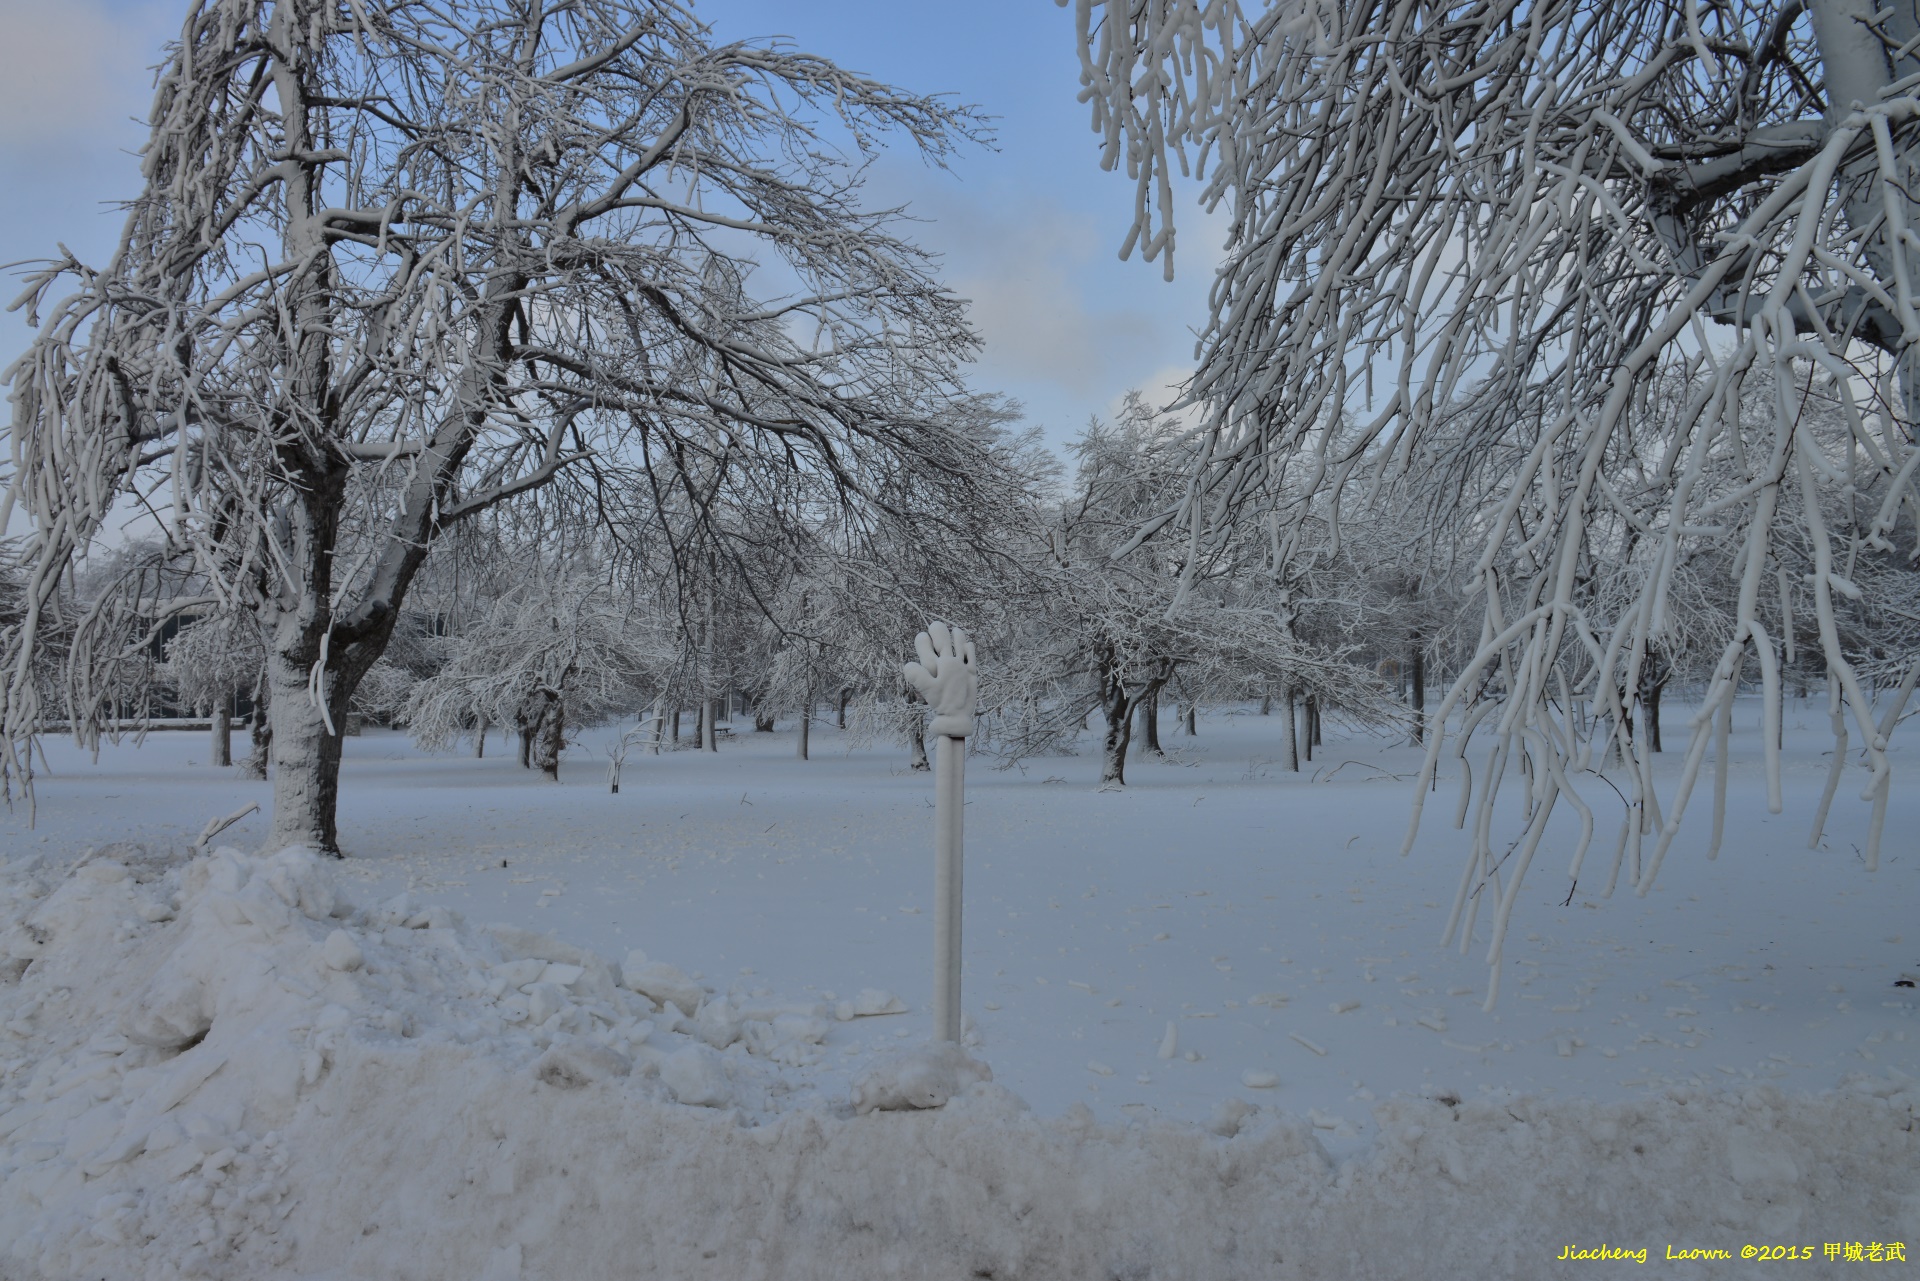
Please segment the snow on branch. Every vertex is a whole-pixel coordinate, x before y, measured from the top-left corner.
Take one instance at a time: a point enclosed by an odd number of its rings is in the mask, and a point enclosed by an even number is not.
[[[1124,160],[1137,188],[1128,248],[1172,252],[1170,167],[1211,164],[1202,199],[1229,212],[1229,235],[1189,395],[1211,415],[1191,498],[1168,505],[1198,550],[1236,523],[1299,520],[1306,508],[1276,504],[1266,478],[1287,468],[1339,514],[1409,504],[1435,515],[1435,537],[1469,536],[1482,550],[1464,584],[1484,609],[1477,650],[1443,701],[1465,737],[1492,733],[1462,902],[1498,898],[1489,958],[1496,965],[1517,889],[1562,800],[1593,826],[1579,781],[1612,754],[1626,808],[1615,863],[1642,894],[1651,887],[1710,753],[1724,779],[1731,703],[1750,669],[1759,673],[1767,726],[1777,726],[1784,654],[1814,654],[1868,767],[1868,865],[1878,858],[1889,764],[1866,666],[1904,668],[1917,642],[1899,614],[1920,564],[1915,426],[1920,419],[1920,205],[1920,17],[1857,0],[1595,6],[1574,2],[1458,7],[1427,0],[1278,0],[1261,11],[1226,0],[1076,0],[1083,87],[1109,168]],[[1661,806],[1645,738],[1632,733],[1650,667],[1671,651],[1712,653],[1675,793]],[[1688,633],[1677,602],[1693,560],[1722,564],[1729,582],[1707,633]],[[1510,769],[1527,780],[1522,831],[1509,846],[1494,839],[1493,797]],[[1449,750],[1433,737],[1420,795]],[[1457,908],[1448,932],[1472,936],[1471,906]],[[1875,596],[1853,576],[1872,566]]]

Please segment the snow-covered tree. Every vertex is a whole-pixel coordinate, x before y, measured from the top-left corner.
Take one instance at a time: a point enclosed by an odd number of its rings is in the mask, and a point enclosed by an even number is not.
[[[1154,713],[1160,693],[1179,676],[1187,678],[1189,699],[1243,685],[1251,675],[1274,678],[1377,724],[1387,712],[1383,686],[1369,672],[1349,661],[1352,644],[1317,645],[1303,640],[1291,625],[1292,597],[1261,561],[1267,549],[1242,539],[1219,540],[1204,564],[1181,566],[1163,541],[1141,536],[1142,529],[1188,481],[1191,443],[1186,433],[1134,396],[1113,425],[1094,420],[1073,447],[1078,467],[1070,489],[1052,513],[1041,514],[1031,538],[1029,585],[1003,658],[985,667],[981,694],[1001,752],[1014,758],[1063,747],[1077,737],[1090,710],[1104,716],[1102,785],[1122,787],[1136,718]]]
[[[1249,498],[1277,458],[1303,459],[1315,483],[1357,505],[1360,490],[1398,479],[1489,502],[1468,584],[1483,606],[1481,635],[1434,717],[1477,703],[1463,723],[1494,733],[1498,763],[1526,771],[1532,803],[1511,856],[1479,835],[1467,883],[1476,895],[1505,867],[1492,960],[1520,884],[1559,801],[1589,816],[1573,778],[1591,736],[1625,731],[1641,669],[1672,625],[1675,578],[1693,540],[1726,541],[1739,583],[1674,792],[1661,812],[1643,739],[1630,746],[1628,824],[1655,837],[1635,883],[1650,889],[1750,654],[1765,680],[1769,724],[1779,717],[1776,642],[1761,614],[1776,547],[1790,528],[1811,554],[1805,593],[1836,706],[1859,734],[1871,773],[1867,863],[1876,862],[1889,780],[1885,720],[1839,627],[1840,603],[1861,589],[1846,567],[1874,555],[1914,565],[1919,397],[1920,12],[1911,0],[1746,0],[1599,6],[1574,1],[1463,7],[1422,0],[1280,0],[1260,10],[1229,0],[1077,0],[1083,84],[1111,168],[1124,162],[1138,192],[1128,247],[1173,260],[1171,168],[1197,165],[1230,226],[1191,394],[1210,414],[1203,460],[1176,511],[1195,560],[1220,525],[1261,514]],[[1612,613],[1597,612],[1587,586],[1619,522],[1639,529],[1652,550],[1634,598]],[[1809,397],[1835,402],[1848,430],[1839,442],[1803,429]],[[1668,370],[1692,390],[1670,413],[1644,413]],[[1729,467],[1738,485],[1710,499],[1699,480],[1713,465]],[[1824,496],[1870,482],[1876,500],[1835,508]],[[1497,768],[1475,779],[1483,804],[1501,784]],[[1767,749],[1770,792],[1778,805],[1778,751]],[[1593,698],[1594,718],[1575,718],[1569,698]],[[1433,735],[1426,775],[1437,765],[1444,735]],[[1893,666],[1920,675],[1911,652]]]
[[[457,638],[442,668],[411,687],[404,715],[415,741],[428,750],[443,749],[489,725],[511,726],[518,732],[521,764],[557,781],[559,761],[569,726],[589,725],[653,699],[678,656],[667,637],[624,605],[629,595],[584,572],[549,572],[497,602],[490,614]]]
[[[164,678],[172,685],[184,707],[207,710],[210,720],[211,763],[216,766],[231,765],[231,721],[238,695],[250,695],[260,684],[265,656],[258,627],[249,616],[223,612],[186,620],[166,646]]]
[[[22,301],[39,336],[9,371],[11,480],[0,516],[30,519],[26,616],[5,651],[0,771],[12,782],[30,773],[23,742],[43,716],[28,670],[51,623],[63,569],[121,511],[152,509],[174,558],[207,586],[172,608],[249,611],[263,631],[270,681],[275,802],[271,841],[334,849],[340,727],[356,688],[391,640],[411,584],[438,538],[493,506],[554,484],[605,493],[636,455],[647,480],[704,502],[717,474],[767,490],[795,477],[836,503],[858,504],[874,469],[916,472],[963,504],[975,448],[934,414],[970,341],[961,302],[935,285],[924,258],[859,201],[857,158],[894,133],[936,162],[975,126],[965,111],[868,80],[780,45],[719,44],[674,0],[352,0],[194,0],[160,68],[138,192],[113,259],[98,270],[66,257],[37,269]],[[123,618],[148,604],[127,587],[97,619],[94,654],[124,643]],[[99,731],[99,682],[79,679],[67,712],[84,738]]]

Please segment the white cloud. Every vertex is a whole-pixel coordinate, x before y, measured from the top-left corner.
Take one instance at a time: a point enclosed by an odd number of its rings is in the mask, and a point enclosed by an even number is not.
[[[998,184],[984,194],[929,182],[912,193],[912,212],[928,222],[912,231],[914,238],[944,254],[943,274],[955,292],[971,301],[971,320],[985,342],[979,366],[986,382],[998,378],[1050,385],[1092,407],[1105,401],[1115,382],[1128,382],[1138,370],[1164,362],[1167,340],[1178,332],[1129,289],[1116,298],[1109,252],[1091,218],[1052,199]],[[1151,289],[1158,281],[1140,281]]]
[[[1164,410],[1178,400],[1184,390],[1184,385],[1194,372],[1191,364],[1170,364],[1156,370],[1131,385],[1128,390],[1138,391],[1149,405],[1156,409]],[[1197,407],[1188,407],[1178,412],[1179,419],[1190,424],[1197,424],[1204,415]],[[1107,406],[1106,413],[1109,418],[1117,416],[1124,403],[1126,392],[1114,396]]]
[[[954,288],[972,301],[972,320],[986,342],[982,363],[1018,378],[1052,382],[1079,396],[1095,396],[1154,342],[1156,327],[1150,317],[1134,311],[1093,311],[1069,274],[1056,263],[1031,258],[1009,262],[993,274],[960,276]]]
[[[0,148],[37,150],[65,147],[77,139],[91,141],[103,131],[123,127],[129,116],[144,115],[151,98],[151,75],[147,67],[157,56],[157,40],[151,28],[158,6],[145,5],[115,14],[96,0],[0,0],[0,141]]]

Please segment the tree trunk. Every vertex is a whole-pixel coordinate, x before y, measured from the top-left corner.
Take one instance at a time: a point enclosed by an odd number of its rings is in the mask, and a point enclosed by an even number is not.
[[[846,712],[851,693],[850,687],[841,689],[838,698],[837,726],[839,730],[845,731],[847,727],[846,720]]]
[[[1131,736],[1132,707],[1123,685],[1116,678],[1103,680],[1102,709],[1107,721],[1103,746],[1103,763],[1101,781],[1102,787],[1123,787],[1125,760]]]
[[[1654,752],[1661,752],[1660,709],[1661,694],[1670,677],[1672,669],[1659,647],[1649,644],[1639,670],[1639,695],[1645,722],[1647,747]]]
[[[528,693],[515,709],[514,721],[518,744],[518,756],[521,767],[530,770],[536,766],[536,741],[552,700],[552,694],[543,688]]]
[[[701,708],[702,718],[700,728],[702,750],[717,752],[717,736],[716,715],[719,702],[718,698],[708,698],[703,700]]]
[[[217,767],[231,766],[231,724],[234,699],[230,689],[224,691],[215,697],[210,716],[211,742],[211,764]]]
[[[671,715],[671,732],[672,748],[678,749],[681,737],[681,727],[682,709],[676,706]]]
[[[1310,693],[1305,699],[1302,729],[1302,740],[1304,747],[1302,754],[1307,764],[1313,761],[1313,749],[1318,742],[1317,723],[1317,698]]]
[[[1323,747],[1321,710],[1316,696],[1309,700],[1310,727],[1312,746],[1317,747]]]
[[[1285,748],[1284,758],[1286,768],[1292,772],[1298,772],[1300,768],[1300,756],[1298,742],[1298,731],[1296,713],[1297,691],[1292,687],[1288,687],[1284,694]]]
[[[1196,723],[1197,704],[1189,701],[1184,714],[1184,725],[1186,736],[1190,738],[1197,736]]]
[[[1150,752],[1156,755],[1164,756],[1158,733],[1158,720],[1159,688],[1156,684],[1149,692],[1136,700],[1142,737],[1142,754]]]
[[[485,743],[489,725],[487,718],[481,715],[476,722],[474,759],[484,759]]]
[[[1411,646],[1409,663],[1410,675],[1410,701],[1413,717],[1413,743],[1418,746],[1424,744],[1425,716],[1425,689],[1424,646],[1421,638],[1416,635]]]
[[[770,733],[774,731],[776,726],[776,719],[772,712],[756,706],[754,716],[754,728],[756,733]]]
[[[265,780],[268,776],[268,769],[272,729],[268,713],[270,686],[264,668],[257,680],[252,699],[252,710],[250,720],[250,753],[243,770],[243,778]]]
[[[911,768],[915,771],[929,771],[931,767],[927,752],[925,735],[926,723],[924,715],[916,712],[909,722],[909,737]]]
[[[1273,700],[1270,690],[1263,690],[1260,708],[1260,715],[1265,716],[1269,716],[1272,710]]]
[[[289,659],[277,646],[268,646],[270,745],[274,793],[274,817],[266,848],[271,851],[302,843],[325,855],[339,858],[336,816],[342,737],[329,728],[322,710],[309,699],[309,664]],[[350,692],[328,674],[326,696],[334,730],[343,729]]]
[[[564,745],[564,681],[560,694],[550,694],[540,717],[536,724],[532,744],[532,764],[549,780],[557,783],[559,758]]]
[[[798,758],[803,761],[809,759],[809,746],[812,700],[810,695],[803,703],[798,725],[797,750]]]

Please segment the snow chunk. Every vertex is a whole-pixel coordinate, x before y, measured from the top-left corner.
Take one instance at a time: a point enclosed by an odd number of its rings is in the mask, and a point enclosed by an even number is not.
[[[1246,1118],[1257,1110],[1254,1106],[1235,1098],[1229,1098],[1216,1106],[1206,1126],[1207,1131],[1224,1138],[1232,1138],[1237,1136]]]
[[[632,1060],[608,1047],[571,1036],[561,1036],[532,1066],[533,1075],[544,1083],[561,1088],[579,1088],[596,1081],[627,1075],[632,1071]]]
[[[364,953],[356,941],[343,930],[335,929],[328,936],[323,946],[323,959],[328,967],[337,971],[352,971],[360,969],[364,963]]]
[[[175,1049],[195,1043],[207,1034],[213,1023],[213,1014],[205,986],[195,977],[176,968],[164,968],[121,1018],[120,1031],[134,1042],[163,1049]]]
[[[557,985],[564,988],[572,988],[586,973],[585,967],[558,962],[548,962],[543,968],[538,981]]]
[[[648,962],[643,952],[631,952],[622,966],[621,977],[625,986],[663,1006],[671,1004],[690,1017],[696,1013],[706,994],[704,989],[677,967],[661,962]]]
[[[313,920],[327,920],[335,911],[336,899],[333,882],[312,850],[304,846],[292,846],[281,851],[266,862],[259,874],[264,881],[283,902]]]
[[[74,875],[103,884],[117,884],[131,878],[131,872],[126,865],[116,860],[108,859],[98,859],[82,865]]]
[[[941,1107],[971,1084],[993,1080],[990,1067],[969,1057],[958,1045],[950,1042],[941,1042],[893,1054],[876,1063],[852,1083],[851,1100],[858,1115],[878,1110],[928,1109]]]
[[[687,1046],[666,1057],[660,1064],[660,1078],[678,1102],[691,1106],[724,1107],[732,1100],[732,1091],[720,1056],[707,1046],[695,1044]]]
[[[507,987],[518,990],[541,979],[549,963],[537,958],[521,958],[499,963],[491,967],[492,973],[504,981]]]
[[[1786,1147],[1778,1140],[1772,1141],[1746,1127],[1735,1127],[1729,1135],[1727,1143],[1732,1179],[1743,1186],[1755,1184],[1795,1184],[1800,1178],[1799,1169]]]
[[[841,1021],[849,1021],[854,1018],[898,1014],[907,1012],[907,1007],[899,997],[890,991],[869,988],[863,990],[850,1001],[840,1001],[835,1010],[835,1017]]]

